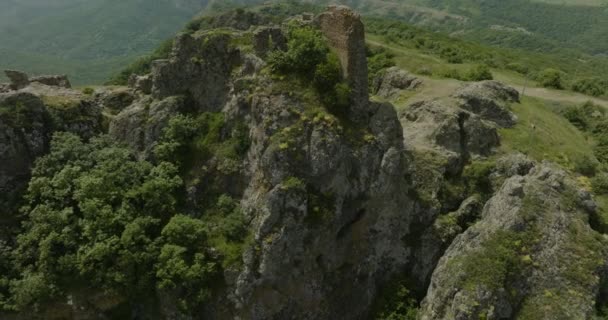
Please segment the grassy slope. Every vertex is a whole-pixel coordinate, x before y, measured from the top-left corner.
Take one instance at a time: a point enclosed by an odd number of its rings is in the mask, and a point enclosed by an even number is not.
[[[501,152],[511,152],[516,151],[524,153],[539,161],[548,160],[556,162],[571,170],[575,160],[585,156],[593,158],[593,141],[587,137],[560,115],[558,111],[567,106],[582,104],[588,100],[594,100],[608,108],[608,101],[601,99],[597,99],[567,91],[551,90],[537,87],[534,82],[528,81],[527,93],[520,104],[514,104],[512,108],[519,118],[519,123],[515,128],[502,130],[500,134],[503,138]],[[465,70],[473,64],[450,64],[438,56],[410,47],[405,43],[390,42],[381,36],[370,34],[368,38],[368,44],[375,46],[381,46],[389,49],[399,67],[415,72],[422,66],[432,69],[455,68]],[[447,97],[462,85],[461,81],[443,78],[435,75],[429,76],[417,75],[425,81],[423,87],[414,94],[409,93],[395,102],[398,108],[403,108],[411,102],[423,100]],[[511,71],[502,69],[493,69],[493,73],[497,79],[517,88],[521,91],[525,78],[521,75]]]

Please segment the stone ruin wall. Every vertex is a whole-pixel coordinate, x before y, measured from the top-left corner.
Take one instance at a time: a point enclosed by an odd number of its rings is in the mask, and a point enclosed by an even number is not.
[[[334,49],[338,56],[343,69],[343,74],[351,87],[352,93],[352,111],[357,119],[361,119],[367,116],[369,104],[368,81],[368,74],[365,39],[365,29],[359,14],[345,6],[329,6],[326,12],[322,13],[318,18],[317,22],[321,30],[328,40],[330,46]]]

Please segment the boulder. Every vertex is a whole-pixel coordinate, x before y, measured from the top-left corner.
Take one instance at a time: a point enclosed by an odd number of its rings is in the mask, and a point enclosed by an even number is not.
[[[401,90],[414,90],[422,84],[421,80],[407,72],[397,67],[391,67],[379,75],[373,80],[372,89],[372,93],[386,99],[397,98]]]
[[[13,90],[18,90],[24,88],[28,86],[30,82],[27,74],[23,72],[19,71],[11,70],[5,70],[5,75],[9,78],[10,82],[9,87]]]
[[[71,88],[71,84],[67,76],[68,75],[44,75],[42,76],[38,76],[30,78],[30,82],[35,82],[50,86],[66,88]]]
[[[464,109],[478,115],[485,120],[494,122],[502,127],[513,127],[517,122],[517,118],[509,109],[509,104],[519,102],[519,95],[518,91],[497,81],[483,81],[464,86],[455,92],[453,96],[459,100],[459,106]]]
[[[448,101],[421,101],[411,105],[399,115],[403,126],[405,140],[413,147],[421,146],[434,148],[448,159],[448,171],[452,173],[458,173],[463,167],[471,156],[488,156],[492,154],[495,148],[500,145],[500,139],[496,127],[491,123],[483,120],[479,116],[454,106]]]

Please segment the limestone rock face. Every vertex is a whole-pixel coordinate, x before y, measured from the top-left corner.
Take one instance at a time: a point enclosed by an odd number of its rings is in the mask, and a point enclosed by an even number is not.
[[[9,87],[13,90],[18,90],[23,88],[29,85],[30,82],[27,74],[19,71],[13,70],[6,70],[5,73],[8,78],[9,78],[10,82],[10,83]]]
[[[365,29],[363,24],[359,15],[346,6],[329,6],[326,12],[322,13],[317,17],[318,23],[323,33],[328,39],[330,45],[337,53],[343,69],[343,74],[350,84],[352,92],[352,102],[351,111],[352,115],[355,119],[366,119],[369,113],[368,106],[369,97],[368,88],[368,74],[365,39]]]
[[[152,96],[157,99],[163,99],[170,96],[181,95],[188,95],[199,111],[219,111],[227,101],[230,89],[229,83],[232,70],[241,63],[239,50],[232,47],[230,43],[231,39],[230,35],[218,33],[187,34],[183,33],[176,38],[170,59],[154,61],[152,68]]]
[[[129,87],[135,89],[135,90],[143,93],[144,94],[151,94],[153,85],[152,78],[150,74],[142,76],[139,76],[135,74],[133,74],[129,79],[129,84],[128,82]]]
[[[459,172],[467,161],[473,155],[489,156],[494,148],[500,145],[500,140],[496,128],[490,123],[485,121],[476,115],[453,106],[448,102],[436,101],[422,101],[412,105],[400,115],[403,124],[405,140],[411,145],[435,147],[439,152],[445,154],[450,164],[448,171],[455,173]]]
[[[422,81],[409,73],[397,67],[391,67],[374,79],[372,87],[372,92],[377,95],[383,98],[389,99],[398,97],[400,90],[414,90],[422,84]]]
[[[287,42],[285,37],[280,27],[261,27],[253,33],[253,37],[254,37],[253,41],[254,49],[256,53],[259,57],[265,57],[268,52],[275,50],[285,50],[287,46]]]
[[[433,274],[430,286],[422,308],[421,319],[508,319],[516,316],[543,319],[591,319],[595,311],[594,302],[599,292],[600,280],[608,262],[606,256],[606,239],[591,229],[587,221],[589,213],[582,210],[580,203],[590,200],[589,193],[577,191],[576,183],[567,178],[565,172],[548,164],[535,166],[526,176],[515,175],[505,181],[502,187],[485,206],[481,220],[462,234],[458,236],[441,259]]]
[[[116,116],[110,124],[109,130],[109,134],[117,139],[125,142],[131,146],[134,150],[141,152],[144,158],[151,156],[151,151],[160,137],[164,128],[172,116],[176,115],[183,110],[185,102],[184,97],[174,96],[159,101],[155,101],[149,97],[146,97],[137,101],[121,112]]]
[[[103,108],[114,113],[121,111],[133,103],[137,99],[137,95],[131,89],[127,88],[116,88],[118,89],[105,90],[96,93],[95,98],[96,102]]]
[[[30,78],[30,82],[37,82],[45,85],[59,87],[67,88],[71,88],[71,84],[67,76],[68,75],[46,75],[42,76],[38,76]]]
[[[402,142],[402,130],[392,105],[370,104],[372,118],[359,129],[368,131],[375,137],[365,142],[353,144],[341,129],[333,116],[328,115],[313,119],[302,119],[298,114],[305,112],[306,105],[285,95],[256,95],[252,101],[252,149],[248,160],[251,179],[244,201],[246,211],[251,214],[257,249],[245,254],[245,267],[236,280],[232,300],[241,319],[348,319],[365,318],[375,295],[376,288],[407,263],[409,250],[398,243],[408,233],[413,214],[412,202],[407,195],[408,184],[403,173],[407,171]],[[289,183],[294,177],[306,183],[294,186]]]
[[[46,151],[51,137],[52,127],[50,117],[41,99],[30,93],[13,92],[11,93],[0,94],[0,216],[11,213],[5,212],[15,200],[17,195],[25,186],[29,180],[30,170],[34,160]]]
[[[519,94],[516,90],[497,81],[483,81],[465,86],[456,92],[453,96],[460,100],[459,106],[464,109],[478,115],[485,120],[492,121],[503,127],[512,127],[517,123],[517,118],[508,108],[509,103],[519,102]]]

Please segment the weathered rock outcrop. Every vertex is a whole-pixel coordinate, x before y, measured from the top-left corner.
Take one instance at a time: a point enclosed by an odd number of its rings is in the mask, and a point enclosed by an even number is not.
[[[488,156],[492,153],[494,148],[500,145],[500,140],[496,128],[476,115],[451,105],[449,101],[424,101],[413,104],[400,115],[404,128],[404,135],[406,143],[414,148],[418,146],[429,148],[433,147],[446,157],[448,161],[448,172],[455,174],[460,171],[472,155]]]
[[[566,173],[548,164],[535,166],[526,176],[514,175],[505,182],[500,190],[485,206],[481,221],[456,238],[435,269],[430,287],[422,309],[422,319],[508,319],[512,318],[559,319],[591,319],[595,311],[594,302],[599,292],[600,278],[608,263],[606,256],[606,240],[590,228],[588,221],[589,212],[580,204],[591,200],[589,194],[578,190],[575,182],[568,179]]]
[[[517,121],[517,117],[509,110],[509,103],[519,102],[519,95],[518,91],[497,81],[483,81],[465,86],[456,92],[453,96],[460,101],[459,106],[462,108],[478,115],[485,120],[492,121],[503,127],[511,127],[515,125]]]
[[[105,109],[113,113],[117,113],[129,106],[138,98],[136,93],[132,89],[126,88],[116,88],[118,89],[101,90],[100,92],[96,92],[94,98],[96,102],[100,107]]]
[[[71,84],[67,76],[68,75],[45,75],[43,76],[39,76],[33,77],[28,80],[31,82],[37,82],[45,85],[66,88],[71,88]]]
[[[340,60],[343,70],[343,74],[351,86],[352,94],[351,116],[356,120],[361,119],[366,119],[369,114],[368,71],[367,64],[365,38],[365,29],[363,24],[359,15],[346,6],[329,6],[327,11],[317,17],[318,23],[322,31],[329,41],[330,46],[336,51]]]
[[[228,135],[237,122],[248,126],[251,148],[241,163],[222,163],[215,157],[197,165],[200,176],[194,177],[187,196],[190,206],[196,207],[198,200],[208,192],[212,178],[222,191],[240,199],[254,242],[244,253],[242,268],[225,270],[226,292],[207,305],[204,319],[301,319],[366,318],[380,286],[405,267],[410,254],[402,239],[408,233],[412,217],[413,204],[407,193],[409,185],[404,172],[408,170],[403,147],[403,131],[392,104],[371,104],[367,98],[367,80],[364,43],[361,47],[362,59],[355,51],[344,54],[346,76],[366,91],[352,103],[365,107],[355,126],[323,109],[316,109],[297,93],[288,94],[277,80],[259,72],[265,61],[250,53],[242,53],[230,45],[235,34],[200,32],[178,35],[170,59],[155,62],[152,73],[152,96],[142,96],[115,117],[110,126],[110,135],[130,144],[145,156],[149,155],[169,119],[180,112],[222,112],[227,122],[222,135]],[[353,14],[351,22],[341,21],[344,28],[351,24],[357,29],[350,31],[347,46],[361,45],[363,29],[359,17]],[[168,303],[163,303],[163,314],[180,314]],[[354,115],[362,110],[353,108]]]
[[[230,88],[230,79],[232,70],[241,63],[239,50],[233,47],[230,35],[219,33],[202,33],[191,34],[184,33],[177,36],[174,42],[172,54],[168,60],[155,60],[152,67],[152,94],[154,98],[159,99],[177,95],[185,95],[189,97],[199,111],[219,111],[227,101]]]
[[[407,72],[397,67],[391,67],[376,77],[373,82],[372,87],[372,93],[382,98],[389,99],[398,97],[401,90],[413,90],[417,88],[422,84],[421,80]]]
[[[50,117],[41,99],[34,95],[27,93],[14,92],[10,93],[0,94],[0,219],[12,213],[5,211],[11,209],[19,194],[28,183],[31,167],[35,159],[46,151],[52,132],[52,125]]]
[[[286,39],[280,27],[261,27],[253,33],[253,43],[254,49],[256,53],[259,57],[265,57],[268,52],[275,50],[285,50],[287,45]]]
[[[170,118],[185,110],[185,99],[180,96],[173,96],[159,101],[155,101],[149,97],[142,98],[118,114],[111,123],[109,129],[109,134],[114,137],[129,144],[135,150],[141,152],[144,158],[151,156],[151,151],[161,136],[163,130]]]
[[[9,78],[10,82],[9,87],[13,90],[18,90],[23,88],[29,85],[30,81],[29,80],[28,75],[22,72],[14,70],[6,70],[5,73],[8,78]]]
[[[339,120],[328,114],[321,114],[316,118],[303,119],[307,106],[286,96],[258,95],[253,99],[252,128],[254,135],[249,162],[252,179],[246,192],[245,207],[252,217],[257,250],[250,250],[245,256],[245,268],[237,278],[233,298],[240,319],[348,319],[365,318],[374,299],[376,288],[406,264],[409,254],[408,249],[400,244],[408,232],[411,218],[412,203],[406,195],[408,184],[403,174],[405,166],[400,125],[393,107],[389,105],[371,105],[372,119],[359,129],[363,134],[367,129],[374,138],[360,144],[349,142],[358,140],[340,129]],[[302,184],[293,185],[294,178]]]
[[[151,94],[153,85],[152,78],[150,74],[142,76],[139,76],[135,74],[132,74],[128,82],[129,87],[144,94]]]
[[[58,131],[69,131],[88,139],[102,132],[101,125],[102,121],[101,108],[95,103],[80,96],[80,93],[70,91],[68,95],[62,90],[70,90],[63,88],[56,90],[49,86],[37,84],[30,84],[19,90],[11,90],[5,93],[0,93],[0,215],[7,214],[9,210],[13,210],[13,205],[29,180],[30,171],[35,159],[46,152],[53,132]]]
[[[10,70],[6,70],[5,73],[10,81],[9,87],[13,90],[19,90],[24,88],[28,86],[32,83],[39,83],[45,85],[54,87],[71,88],[71,85],[66,75],[48,75],[38,76],[30,78],[26,73],[20,71]]]

